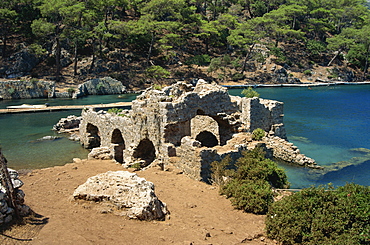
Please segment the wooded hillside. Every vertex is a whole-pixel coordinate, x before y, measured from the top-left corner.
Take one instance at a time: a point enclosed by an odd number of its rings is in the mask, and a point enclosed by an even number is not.
[[[370,50],[370,12],[368,8],[369,2],[364,0],[151,0],[1,0],[0,5],[1,65],[0,76],[4,78],[14,78],[26,76],[48,79],[81,81],[85,79],[98,76],[109,75],[123,82],[129,86],[141,86],[148,84],[181,79],[203,78],[220,82],[236,81],[242,83],[270,83],[274,73],[283,66],[289,79],[293,82],[301,80],[335,80],[358,81],[369,79],[368,71]]]

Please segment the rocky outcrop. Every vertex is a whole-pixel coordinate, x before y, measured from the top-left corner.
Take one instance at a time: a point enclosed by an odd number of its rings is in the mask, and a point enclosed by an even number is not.
[[[109,77],[105,77],[103,78],[98,78],[87,81],[84,83],[79,85],[77,91],[71,96],[74,98],[78,98],[83,96],[92,95],[114,94],[121,94],[126,92],[126,87],[122,85],[123,84],[119,81]]]
[[[29,74],[30,71],[39,63],[39,59],[37,58],[35,54],[31,53],[28,49],[24,49],[8,58],[9,61],[12,65],[7,68],[5,72],[6,77],[9,78],[15,78],[24,76]]]
[[[120,211],[120,215],[124,215],[134,219],[145,220],[164,220],[167,214],[169,214],[166,205],[158,199],[154,192],[154,184],[147,181],[143,178],[138,177],[135,173],[131,173],[126,171],[119,171],[113,172],[109,171],[89,178],[85,183],[76,189],[73,195],[75,199],[80,199],[98,202],[107,202],[112,204]]]
[[[28,81],[23,80],[11,81],[0,81],[0,98],[5,99],[20,99],[43,98],[49,98],[54,97],[55,86],[55,82],[41,81],[32,79]]]
[[[62,118],[54,125],[52,130],[57,131],[60,133],[67,133],[69,132],[78,130],[79,128],[80,123],[82,119],[82,117],[79,117],[74,115],[70,115],[66,117],[68,118]]]

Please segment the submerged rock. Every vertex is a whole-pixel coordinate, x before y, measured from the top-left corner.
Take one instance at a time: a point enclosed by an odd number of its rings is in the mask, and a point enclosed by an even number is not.
[[[142,220],[164,220],[166,215],[169,213],[167,209],[166,204],[161,202],[156,196],[154,192],[154,184],[145,180],[144,178],[138,177],[135,173],[131,173],[126,171],[110,171],[91,177],[82,185],[76,189],[73,195],[75,200],[80,199],[98,202],[110,202],[118,209],[122,211],[120,215],[125,215],[131,218]]]

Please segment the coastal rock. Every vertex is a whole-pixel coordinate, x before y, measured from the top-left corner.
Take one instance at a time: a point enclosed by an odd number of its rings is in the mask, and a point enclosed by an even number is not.
[[[82,119],[82,117],[79,117],[74,115],[70,115],[66,118],[61,118],[58,122],[58,123],[53,126],[53,130],[58,132],[61,133],[75,131],[79,129],[79,126]]]
[[[109,77],[105,77],[103,78],[98,78],[86,81],[85,83],[79,85],[77,90],[72,96],[72,98],[77,98],[88,95],[93,95],[114,94],[121,94],[126,92],[126,87],[122,85],[123,84],[119,81]]]
[[[108,202],[113,204],[119,210],[121,215],[125,215],[130,218],[142,220],[164,220],[166,215],[169,214],[166,205],[158,199],[154,192],[154,184],[147,181],[143,178],[138,177],[135,173],[131,173],[126,171],[118,171],[114,172],[110,171],[89,178],[85,183],[76,189],[73,195],[75,199],[80,199],[98,202]]]
[[[55,82],[32,80],[32,79],[28,81],[24,80],[14,80],[4,81],[0,82],[0,96],[4,99],[21,99],[42,98],[49,98],[54,97],[55,89]]]

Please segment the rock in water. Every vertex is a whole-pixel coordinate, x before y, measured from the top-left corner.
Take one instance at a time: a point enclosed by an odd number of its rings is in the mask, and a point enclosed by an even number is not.
[[[84,184],[79,186],[75,191],[73,195],[75,199],[82,199],[90,201],[107,201],[112,203],[119,209],[124,211],[124,214],[131,218],[143,220],[164,220],[167,213],[169,213],[167,209],[166,204],[161,202],[156,196],[154,192],[154,184],[145,180],[145,179],[137,176],[137,174],[126,171],[109,171],[89,178]]]

